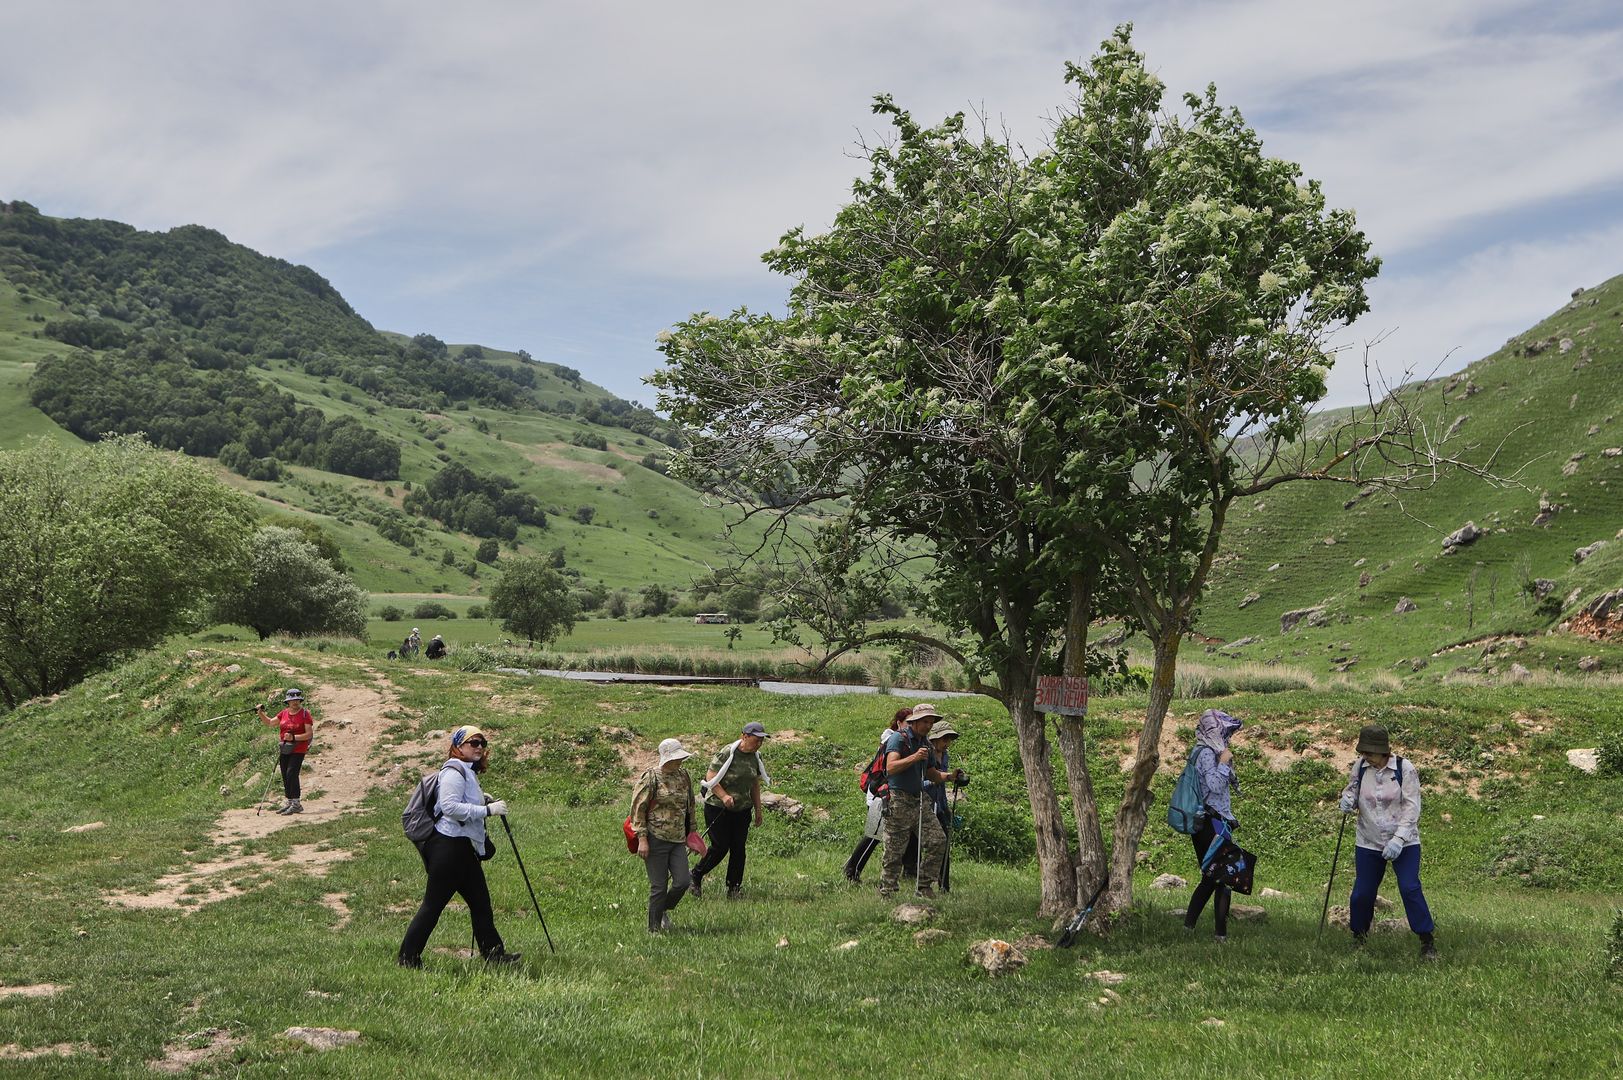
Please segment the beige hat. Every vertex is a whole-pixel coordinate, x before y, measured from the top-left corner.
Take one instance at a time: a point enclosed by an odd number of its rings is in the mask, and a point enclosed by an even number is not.
[[[934,723],[930,729],[927,737],[931,741],[949,737],[958,737],[959,733],[954,729],[949,721],[944,718]]]
[[[670,738],[662,741],[658,746],[659,763],[661,767],[673,760],[682,760],[691,756],[689,752],[684,749],[678,739]]]
[[[925,718],[940,718],[940,715],[932,704],[922,703],[914,706],[909,715],[908,723]]]

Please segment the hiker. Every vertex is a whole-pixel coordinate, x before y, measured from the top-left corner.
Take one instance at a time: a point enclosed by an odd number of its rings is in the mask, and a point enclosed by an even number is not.
[[[711,849],[691,872],[691,893],[697,900],[701,895],[703,877],[727,858],[726,881],[728,899],[737,899],[740,895],[746,859],[746,847],[752,816],[756,828],[762,826],[761,785],[771,782],[758,753],[763,741],[770,737],[760,722],[750,722],[744,725],[739,739],[716,753],[711,760],[699,791],[705,796],[703,809]]]
[[[911,712],[911,706],[896,710],[885,733],[882,734],[878,753],[879,773],[875,779],[880,782],[870,782],[864,789],[868,811],[864,830],[844,867],[844,877],[854,883],[859,883],[863,871],[873,851],[880,844],[884,810],[889,791],[883,780],[884,739],[902,727]],[[870,767],[858,765],[857,771],[859,782]]]
[[[429,660],[438,660],[444,657],[447,651],[445,643],[440,635],[435,635],[429,643],[424,653],[425,658]]]
[[[946,781],[927,780],[925,786],[931,799],[932,808],[943,829],[945,839],[939,882],[942,892],[950,892],[950,840],[952,824],[952,808],[949,802]],[[950,781],[955,789],[960,788],[969,781],[963,770],[950,768],[949,750],[960,735],[945,718],[934,723],[928,732],[928,739],[934,751],[937,767]]]
[[[434,829],[420,849],[427,872],[425,895],[405,934],[397,959],[402,967],[421,968],[421,955],[446,905],[453,895],[460,895],[468,907],[481,956],[488,964],[517,964],[522,954],[507,952],[495,926],[489,891],[481,863],[495,854],[494,843],[487,834],[486,823],[490,817],[507,815],[507,802],[484,795],[477,776],[488,766],[488,740],[480,728],[465,724],[452,731],[448,758],[440,770]]]
[[[410,633],[405,640],[401,656],[408,659],[415,658],[420,648],[421,640],[419,628],[413,627]]]
[[[645,861],[649,885],[647,920],[649,933],[658,933],[671,928],[669,912],[676,907],[691,885],[687,853],[689,837],[694,835],[694,804],[692,780],[681,762],[690,756],[675,737],[660,742],[658,765],[642,774],[634,791],[630,816],[638,841],[637,855]]]
[[[932,725],[943,717],[928,703],[913,706],[902,729],[887,734],[884,744],[886,770],[891,792],[884,820],[884,849],[879,895],[886,898],[895,894],[910,839],[916,834],[918,842],[916,894],[932,898],[945,850],[945,834],[935,814],[925,814],[923,784],[926,779],[945,782],[951,778],[934,765],[934,750],[926,738]]]
[[[280,750],[278,765],[284,791],[284,804],[275,812],[282,815],[302,814],[300,772],[313,735],[313,716],[305,707],[302,690],[290,687],[285,694],[285,708],[272,718],[262,705],[256,706],[257,714],[263,723],[278,726],[280,738]]]
[[[1220,710],[1208,709],[1200,716],[1196,729],[1197,751],[1193,759],[1203,803],[1203,816],[1192,838],[1198,869],[1203,868],[1205,856],[1219,835],[1219,821],[1232,830],[1238,824],[1232,813],[1231,793],[1241,793],[1232,766],[1231,738],[1243,726],[1241,721]],[[1225,941],[1233,890],[1203,873],[1188,903],[1184,920],[1185,929],[1194,930],[1201,912],[1214,894],[1215,941]]]
[[[1341,795],[1340,808],[1343,814],[1357,812],[1355,878],[1349,902],[1350,926],[1357,947],[1362,947],[1367,940],[1378,890],[1389,861],[1395,872],[1409,927],[1421,939],[1421,960],[1436,960],[1438,953],[1434,943],[1434,922],[1422,890],[1420,878],[1421,846],[1418,825],[1421,809],[1420,778],[1412,763],[1391,753],[1388,731],[1381,725],[1363,726],[1355,749],[1359,756],[1350,767],[1349,782]]]

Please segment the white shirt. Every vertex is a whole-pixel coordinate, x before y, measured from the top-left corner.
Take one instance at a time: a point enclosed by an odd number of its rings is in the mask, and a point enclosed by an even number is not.
[[[1401,838],[1405,847],[1420,843],[1418,825],[1421,809],[1420,783],[1418,773],[1412,762],[1403,759],[1401,785],[1397,778],[1395,766],[1399,757],[1390,756],[1385,766],[1379,769],[1366,765],[1361,757],[1355,759],[1349,771],[1349,781],[1343,793],[1357,793],[1357,815],[1356,846],[1379,851],[1394,837]],[[1362,766],[1364,776],[1359,785],[1359,771]]]

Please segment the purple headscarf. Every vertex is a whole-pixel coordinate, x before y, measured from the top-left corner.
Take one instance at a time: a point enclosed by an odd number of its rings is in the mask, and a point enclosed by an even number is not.
[[[1205,746],[1218,753],[1223,751],[1234,733],[1242,727],[1242,722],[1224,711],[1216,709],[1208,709],[1200,717],[1197,723],[1195,740],[1198,745]]]

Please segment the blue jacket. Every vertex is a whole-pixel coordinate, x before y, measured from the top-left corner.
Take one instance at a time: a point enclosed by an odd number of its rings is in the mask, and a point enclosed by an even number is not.
[[[473,843],[476,851],[483,852],[486,838],[485,820],[489,815],[476,774],[469,763],[453,758],[446,761],[440,772],[437,807],[441,815],[435,823],[435,828],[439,833],[451,837],[465,837]]]

